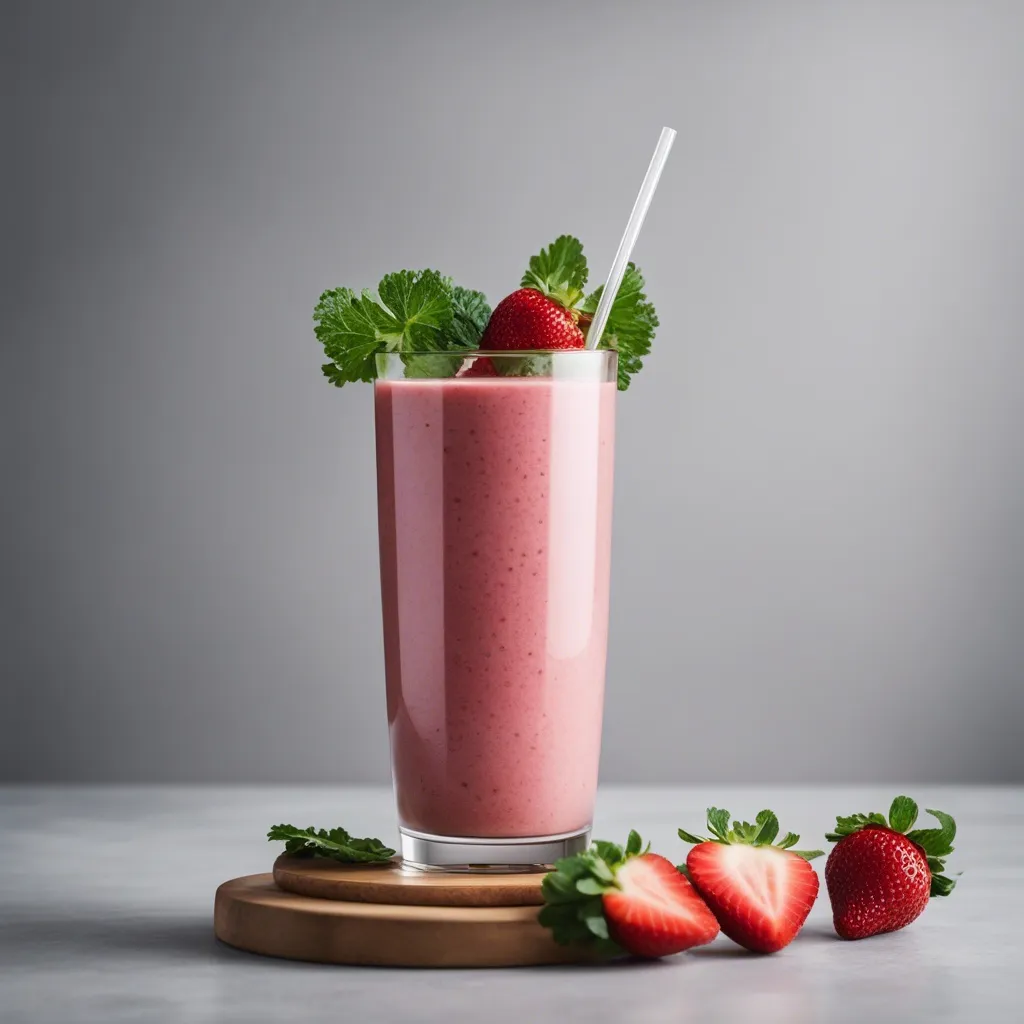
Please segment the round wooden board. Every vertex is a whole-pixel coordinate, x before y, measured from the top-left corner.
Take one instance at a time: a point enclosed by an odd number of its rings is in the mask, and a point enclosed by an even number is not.
[[[541,889],[542,873],[505,874],[437,873],[403,868],[399,859],[387,864],[343,864],[323,858],[305,858],[286,855],[279,856],[273,867],[273,878],[279,888],[296,894],[324,899],[409,906],[482,907],[539,906],[543,904]]]
[[[559,946],[538,922],[536,906],[447,907],[362,903],[319,899],[280,890],[269,873],[230,880],[217,889],[213,924],[218,938],[229,945],[262,955],[333,964],[419,967],[504,967],[588,961],[592,957],[585,951]]]

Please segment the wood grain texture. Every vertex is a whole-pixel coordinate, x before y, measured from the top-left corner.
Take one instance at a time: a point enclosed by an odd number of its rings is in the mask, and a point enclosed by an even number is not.
[[[217,938],[233,947],[269,956],[336,964],[419,967],[501,967],[589,961],[592,957],[587,952],[557,945],[537,920],[538,908],[531,906],[452,907],[395,905],[320,899],[281,891],[269,873],[233,879],[220,885],[215,896],[214,927]]]
[[[273,866],[273,878],[279,888],[296,894],[323,899],[410,906],[485,907],[516,906],[539,906],[543,904],[541,889],[542,873],[507,874],[437,873],[402,868],[400,860],[387,864],[343,864],[323,858],[294,857],[286,854],[279,857]]]

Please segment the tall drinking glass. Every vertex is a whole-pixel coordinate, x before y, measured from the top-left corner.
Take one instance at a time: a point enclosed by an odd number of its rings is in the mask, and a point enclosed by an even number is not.
[[[378,356],[375,392],[379,530],[387,699],[392,761],[403,857],[409,865],[446,869],[528,869],[580,851],[588,844],[598,775],[607,639],[617,364],[615,352],[579,350],[532,353],[391,353]]]

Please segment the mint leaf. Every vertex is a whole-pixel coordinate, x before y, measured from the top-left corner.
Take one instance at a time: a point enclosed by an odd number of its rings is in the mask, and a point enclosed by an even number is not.
[[[273,825],[267,834],[268,841],[285,841],[285,853],[291,854],[327,857],[344,863],[379,863],[388,861],[395,855],[395,850],[388,848],[375,838],[353,838],[342,828],[316,830],[312,827],[300,830],[290,824]]]
[[[655,331],[660,324],[653,305],[648,301],[644,292],[645,282],[641,271],[631,262],[628,266],[612,306],[608,321],[598,347],[615,349],[618,353],[618,390],[627,390],[632,376],[642,368],[642,358],[649,354]],[[579,324],[583,330],[596,311],[603,289],[603,284],[587,297],[580,310],[587,318]]]
[[[574,308],[583,297],[588,275],[588,268],[581,241],[572,236],[563,234],[529,261],[529,268],[521,279],[520,286],[537,290],[568,308]]]

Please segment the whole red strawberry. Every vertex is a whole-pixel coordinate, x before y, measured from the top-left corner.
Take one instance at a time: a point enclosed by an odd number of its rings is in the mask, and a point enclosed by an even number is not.
[[[533,288],[520,288],[498,303],[492,314],[481,339],[480,349],[495,351],[581,349],[585,347],[585,338],[578,325],[579,315]]]
[[[801,929],[819,893],[818,877],[808,861],[823,854],[822,850],[800,851],[789,849],[799,841],[799,836],[789,832],[777,845],[772,845],[779,831],[779,822],[773,811],[761,810],[753,823],[734,821],[730,829],[728,811],[709,807],[706,820],[713,838],[703,839],[679,829],[680,838],[695,845],[688,855],[685,869],[695,888],[715,916],[723,932],[735,942],[754,952],[773,953],[787,946]]]
[[[826,862],[825,877],[833,911],[834,925],[840,937],[852,940],[901,929],[911,923],[923,912],[931,896],[947,896],[952,890],[956,881],[943,875],[944,858],[952,852],[956,828],[954,820],[942,811],[928,810],[940,823],[940,828],[911,830],[918,816],[918,805],[907,796],[898,796],[891,805],[888,821],[881,813],[837,818],[836,832],[827,834],[828,840],[837,844]]]

